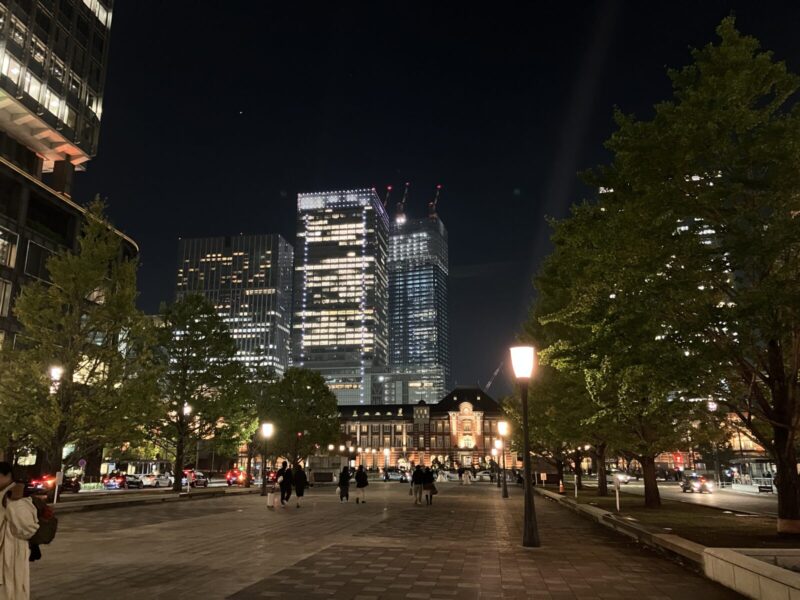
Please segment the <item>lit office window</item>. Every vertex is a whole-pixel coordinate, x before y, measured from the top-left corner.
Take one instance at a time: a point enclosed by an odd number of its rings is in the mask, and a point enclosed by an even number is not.
[[[21,64],[8,54],[5,54],[3,58],[2,67],[2,74],[9,78],[13,83],[18,85],[20,81],[21,69]]]
[[[58,116],[62,101],[50,88],[46,88],[45,97],[43,104],[48,111],[54,115]]]
[[[30,72],[26,72],[24,78],[23,88],[24,92],[34,99],[38,102],[41,92],[42,85],[40,81],[34,76]]]
[[[18,242],[18,235],[1,227],[0,228],[0,265],[8,266],[13,268],[15,264],[16,254],[16,249]]]
[[[46,55],[46,47],[36,37],[32,37],[30,44],[30,54],[34,61],[38,63],[43,65],[45,61]]]

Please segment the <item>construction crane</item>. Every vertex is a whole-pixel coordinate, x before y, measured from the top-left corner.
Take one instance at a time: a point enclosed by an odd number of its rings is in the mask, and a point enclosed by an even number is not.
[[[397,203],[396,208],[396,212],[395,219],[396,223],[401,224],[405,223],[406,220],[405,209],[406,202],[409,194],[410,182],[406,182],[403,196],[400,202]]]
[[[434,218],[438,216],[437,211],[437,207],[441,192],[442,188],[442,184],[437,184],[434,199],[430,202],[428,206],[429,212],[429,217]]]
[[[490,378],[484,390],[488,393],[488,391],[496,377],[499,373],[504,364],[504,361],[501,361],[501,362],[496,369]]]
[[[383,201],[383,205],[385,209],[387,208],[389,203],[391,191],[392,191],[392,185],[387,185],[387,188],[385,198]]]

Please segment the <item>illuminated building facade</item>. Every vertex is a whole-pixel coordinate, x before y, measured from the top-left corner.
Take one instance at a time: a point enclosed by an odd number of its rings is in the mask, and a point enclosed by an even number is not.
[[[192,293],[203,295],[214,305],[218,313],[228,325],[237,346],[237,358],[251,366],[259,365],[272,368],[279,376],[289,367],[293,255],[293,247],[279,235],[238,235],[240,236],[181,239],[179,243],[177,282],[177,297]]]
[[[440,218],[435,213],[423,219],[407,219],[402,213],[392,222],[389,249],[390,380],[387,386],[387,402],[400,404],[415,403],[421,399],[431,404],[443,397],[448,389],[450,376],[447,295],[448,261],[448,243],[447,232]]]
[[[373,406],[340,406],[340,428],[341,442],[351,459],[369,469],[380,469],[386,466],[404,468],[418,465],[452,468],[460,466],[486,468],[492,458],[492,450],[499,438],[497,422],[507,420],[499,404],[479,388],[457,388],[438,402]],[[506,465],[509,469],[517,467],[517,455],[506,448]],[[350,446],[355,450],[349,454]]]
[[[298,223],[293,322],[293,364],[321,372],[341,404],[363,404],[382,403],[388,347],[387,319],[388,299],[387,255],[389,226],[387,212],[373,188],[342,191],[298,194]]]
[[[111,0],[55,0],[44,1],[0,0],[0,343],[13,344],[20,327],[10,312],[20,285],[27,280],[49,280],[45,262],[49,256],[62,249],[77,250],[77,240],[86,210],[70,197],[73,173],[84,169],[97,149],[107,59],[112,6]],[[125,254],[134,255],[139,251],[131,239],[123,236]]]

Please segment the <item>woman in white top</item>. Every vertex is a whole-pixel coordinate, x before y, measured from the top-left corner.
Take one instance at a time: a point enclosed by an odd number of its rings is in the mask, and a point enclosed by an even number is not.
[[[0,462],[0,531],[0,600],[29,600],[30,594],[29,552],[28,540],[35,534],[38,528],[37,512],[30,498],[22,498],[23,486],[13,481],[11,464],[4,462]]]

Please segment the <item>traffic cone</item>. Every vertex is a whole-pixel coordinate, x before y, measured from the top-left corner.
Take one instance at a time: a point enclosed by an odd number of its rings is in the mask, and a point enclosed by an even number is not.
[[[559,485],[559,493],[561,494],[565,493],[565,489],[564,487],[563,480],[560,480]]]

